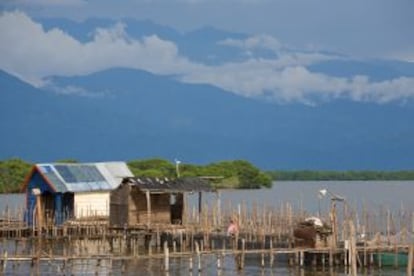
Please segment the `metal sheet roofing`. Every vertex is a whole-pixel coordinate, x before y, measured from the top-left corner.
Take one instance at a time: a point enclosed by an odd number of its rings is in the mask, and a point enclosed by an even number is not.
[[[98,163],[61,163],[39,164],[34,165],[56,192],[82,192],[106,190],[111,190],[117,187],[125,177],[132,177],[133,175],[127,166],[125,162],[102,162]]]
[[[195,177],[187,177],[175,179],[161,178],[137,177],[124,178],[123,183],[126,183],[137,186],[140,190],[158,191],[177,192],[187,192],[198,191],[213,192],[214,190],[211,186],[207,180]]]

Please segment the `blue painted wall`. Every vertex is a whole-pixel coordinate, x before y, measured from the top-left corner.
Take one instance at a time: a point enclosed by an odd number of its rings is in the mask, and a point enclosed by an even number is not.
[[[26,220],[29,226],[33,226],[34,222],[36,203],[36,196],[33,194],[32,189],[36,188],[40,189],[41,193],[43,194],[47,192],[53,195],[54,204],[54,208],[55,224],[58,225],[62,224],[73,212],[73,196],[68,195],[60,193],[55,193],[53,190],[43,178],[37,170],[35,170],[30,179],[26,189],[27,202],[26,215]]]

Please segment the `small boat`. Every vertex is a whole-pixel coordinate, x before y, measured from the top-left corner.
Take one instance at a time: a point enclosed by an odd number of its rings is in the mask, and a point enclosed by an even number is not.
[[[408,253],[402,252],[397,252],[399,253],[393,252],[383,252],[379,253],[376,253],[373,255],[375,264],[382,266],[407,266],[408,264]]]

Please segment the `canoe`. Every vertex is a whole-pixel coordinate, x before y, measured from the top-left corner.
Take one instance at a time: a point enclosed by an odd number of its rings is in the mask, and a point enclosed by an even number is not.
[[[394,252],[383,252],[381,253],[376,253],[373,255],[375,264],[377,265],[386,266],[395,266],[397,263],[397,266],[407,266],[408,262],[408,254],[403,252],[396,253]]]

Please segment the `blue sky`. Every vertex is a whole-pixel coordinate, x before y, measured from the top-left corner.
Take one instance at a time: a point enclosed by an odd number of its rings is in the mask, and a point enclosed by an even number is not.
[[[86,74],[113,67],[127,67],[145,70],[157,74],[180,74],[182,82],[197,83],[209,83],[235,93],[250,97],[269,95],[278,100],[308,102],[315,92],[324,98],[348,97],[354,100],[386,102],[401,98],[414,97],[414,78],[404,77],[381,81],[373,81],[366,76],[338,77],[310,71],[307,67],[317,62],[332,59],[324,51],[340,53],[352,58],[394,59],[403,61],[414,62],[414,15],[414,1],[356,0],[343,1],[321,0],[181,0],[126,0],[122,1],[92,0],[3,0],[0,5],[1,10],[0,21],[0,68],[36,86],[44,85],[44,77],[52,75],[63,75]],[[246,33],[252,35],[246,40],[229,39],[218,42],[246,52],[246,60],[213,66],[193,61],[181,53],[174,42],[163,40],[155,35],[132,40],[125,31],[125,27],[121,22],[108,29],[98,29],[87,43],[81,42],[58,29],[46,31],[35,19],[39,17],[59,17],[81,20],[92,17],[148,19],[184,32],[207,26],[211,26],[229,31]],[[268,49],[277,54],[277,58],[267,59],[250,56],[255,49]],[[294,53],[281,52],[282,47],[301,50]]]

